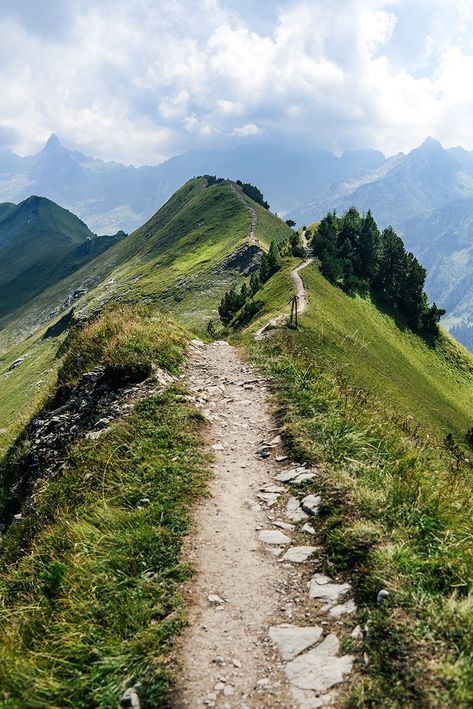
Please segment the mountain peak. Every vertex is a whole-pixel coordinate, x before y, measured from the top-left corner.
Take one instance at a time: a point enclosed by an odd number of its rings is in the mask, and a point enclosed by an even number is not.
[[[45,149],[49,150],[62,147],[59,139],[57,135],[53,133],[52,133],[49,138],[47,142],[46,141]]]
[[[437,149],[439,148],[443,150],[443,148],[440,142],[436,139],[431,136],[428,136],[421,145],[420,148],[424,149],[428,148],[429,149]]]

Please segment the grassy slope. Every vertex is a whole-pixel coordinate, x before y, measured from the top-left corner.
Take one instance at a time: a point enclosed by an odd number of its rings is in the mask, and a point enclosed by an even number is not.
[[[76,248],[94,236],[87,226],[76,216],[47,199],[36,197],[30,197],[13,209],[9,208],[0,213],[0,318],[4,318],[20,306],[28,302],[46,288],[65,277],[71,270],[83,264],[87,259],[76,254]]]
[[[265,372],[273,378],[276,398],[284,425],[286,443],[296,458],[314,463],[319,472],[315,486],[309,483],[304,492],[321,491],[325,502],[317,534],[327,553],[325,565],[329,572],[344,571],[351,574],[359,607],[359,622],[370,624],[370,641],[357,650],[368,652],[369,662],[355,679],[350,702],[351,706],[402,707],[468,707],[473,703],[472,643],[473,609],[469,595],[473,585],[473,525],[471,515],[472,468],[446,452],[442,436],[451,431],[462,444],[464,431],[471,426],[473,364],[469,354],[445,336],[433,350],[413,334],[399,330],[395,323],[367,301],[349,298],[309,266],[302,274],[311,299],[297,332],[280,328],[268,342],[254,343],[248,335],[268,318],[264,316],[240,337]],[[268,313],[277,312],[288,299],[290,264],[260,292]],[[392,596],[382,609],[375,607],[378,589],[387,588]],[[345,647],[353,646],[348,623]]]
[[[250,211],[239,201],[228,183],[206,187],[202,177],[188,182],[141,228],[72,275],[41,294],[27,307],[19,309],[13,322],[0,333],[0,350],[22,337],[20,332],[33,329],[45,313],[52,312],[75,288],[97,284],[77,304],[79,308],[89,309],[115,298],[134,300],[142,298],[157,299],[164,293],[161,301],[182,320],[199,330],[203,330],[209,318],[215,316],[217,305],[224,291],[239,277],[237,273],[218,270],[218,263],[248,241]],[[289,228],[274,215],[253,203],[259,213],[256,236],[264,248],[273,240],[280,241],[290,234]]]
[[[185,621],[178,588],[190,571],[180,560],[180,546],[189,524],[189,508],[203,491],[206,475],[202,417],[187,405],[183,387],[174,385],[163,394],[149,395],[97,441],[82,440],[68,451],[63,469],[52,480],[43,480],[34,510],[27,510],[21,524],[11,526],[2,540],[0,574],[0,618],[3,630],[0,639],[0,706],[11,709],[115,707],[122,690],[140,680],[142,707],[164,706],[169,681],[167,653],[173,635]],[[99,364],[137,369],[148,368],[154,362],[174,373],[183,354],[185,335],[170,320],[158,315],[124,307],[106,313],[70,341],[61,374],[61,383],[75,383],[83,371]],[[22,448],[3,463],[0,472],[4,481],[15,475],[15,461]],[[136,503],[145,496],[151,502],[140,510]]]

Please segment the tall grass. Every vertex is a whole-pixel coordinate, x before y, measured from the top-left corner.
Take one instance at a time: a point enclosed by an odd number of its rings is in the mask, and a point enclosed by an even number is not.
[[[350,707],[464,707],[473,706],[473,606],[472,597],[473,565],[472,468],[468,461],[458,461],[434,436],[422,435],[416,427],[409,428],[402,416],[393,416],[383,402],[352,383],[345,369],[334,367],[303,334],[287,331],[252,347],[253,357],[274,383],[276,398],[284,425],[286,442],[296,459],[309,461],[319,471],[313,490],[323,494],[323,508],[318,533],[328,555],[328,569],[351,574],[359,610],[359,622],[369,624],[369,640],[364,641],[369,663],[351,692]],[[375,598],[381,587],[390,590],[389,602],[378,609]]]
[[[150,395],[138,402],[133,410],[95,441],[83,439],[67,452],[63,468],[53,479],[42,479],[34,507],[25,511],[23,522],[10,527],[2,540],[0,556],[0,706],[17,709],[84,708],[115,708],[122,690],[138,682],[142,707],[164,706],[169,686],[169,652],[173,636],[186,620],[178,589],[190,572],[180,556],[182,541],[190,525],[189,509],[205,488],[207,456],[202,437],[203,419],[186,402],[186,391],[176,384],[162,394]],[[137,362],[150,368],[156,363],[174,371],[183,353],[184,335],[171,323],[150,314],[141,317],[135,309],[120,308],[110,311],[72,336],[61,376],[69,386],[85,369],[101,364],[114,368],[125,363],[135,372]]]

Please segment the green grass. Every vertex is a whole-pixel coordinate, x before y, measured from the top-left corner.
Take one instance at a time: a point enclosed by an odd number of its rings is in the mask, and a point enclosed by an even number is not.
[[[222,262],[240,246],[249,243],[250,211],[238,198],[228,182],[207,188],[204,178],[197,178],[189,181],[143,226],[89,263],[36,297],[33,302],[18,309],[14,320],[0,332],[0,350],[21,338],[23,332],[30,332],[76,288],[86,286],[90,291],[78,301],[77,308],[90,312],[109,301],[120,300],[128,302],[141,300],[157,302],[181,322],[198,332],[203,333],[209,319],[215,317],[218,304],[223,294],[232,284],[242,279],[238,270],[223,267]],[[253,203],[258,213],[256,236],[263,248],[268,248],[272,240],[279,242],[292,233],[285,223],[268,211]]]
[[[181,545],[190,523],[189,510],[205,489],[207,457],[202,436],[204,419],[186,403],[186,391],[179,385],[174,385],[164,393],[142,399],[128,416],[118,421],[97,441],[82,440],[67,452],[64,468],[53,479],[41,481],[35,508],[27,510],[22,523],[10,527],[3,538],[0,556],[0,613],[2,632],[0,639],[0,706],[11,709],[115,707],[123,689],[140,681],[140,696],[144,709],[164,705],[169,687],[169,652],[173,637],[186,620],[178,589],[191,571],[181,560]],[[71,338],[59,380],[71,386],[84,370],[101,363],[113,369],[118,358],[135,372],[138,360],[140,373],[157,363],[174,372],[183,355],[185,340],[181,331],[161,316],[123,307],[108,312]],[[13,476],[22,446],[3,463],[2,476]],[[140,510],[135,503],[147,497],[151,502]]]
[[[14,440],[21,432],[31,417],[45,401],[55,384],[58,364],[57,351],[63,338],[41,340],[41,332],[3,353],[0,363],[0,460]],[[25,357],[24,362],[17,368],[8,372],[10,365],[21,357]]]
[[[368,663],[354,678],[347,705],[354,707],[467,707],[473,704],[473,606],[471,599],[473,580],[473,525],[470,502],[473,479],[472,465],[457,460],[443,447],[443,435],[450,430],[461,443],[464,431],[470,426],[472,361],[466,352],[444,335],[434,350],[410,333],[401,331],[392,320],[366,301],[350,298],[321,278],[313,266],[301,272],[310,294],[310,305],[301,318],[300,330],[279,329],[267,342],[255,343],[248,337],[256,324],[239,340],[245,342],[251,356],[272,380],[275,401],[284,429],[285,444],[295,459],[309,461],[318,472],[316,484],[308,483],[305,492],[321,492],[323,499],[322,515],[317,526],[318,541],[323,545],[328,573],[344,572],[351,577],[359,609],[357,622],[369,624],[370,640],[353,644],[357,654],[368,653]],[[269,314],[286,300],[289,265],[259,293]],[[376,594],[382,587],[390,590],[390,598],[381,609],[376,606]]]

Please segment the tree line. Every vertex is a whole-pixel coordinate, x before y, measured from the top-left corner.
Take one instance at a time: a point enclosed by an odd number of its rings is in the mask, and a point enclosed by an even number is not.
[[[402,240],[391,227],[380,232],[370,210],[362,216],[354,206],[339,217],[332,211],[321,222],[310,230],[309,238],[320,266],[321,273],[330,281],[350,293],[371,294],[394,314],[399,314],[409,327],[420,334],[435,336],[438,332],[437,323],[445,312],[434,304],[430,307],[424,289],[426,272],[414,255],[406,250]]]
[[[240,326],[249,321],[258,310],[260,306],[254,297],[262,287],[282,266],[282,258],[288,254],[302,258],[306,255],[300,234],[294,233],[291,237],[277,244],[273,241],[268,252],[262,255],[258,270],[252,273],[248,283],[244,282],[239,291],[234,287],[225,293],[218,308],[219,317],[224,326],[231,324],[235,326]]]

